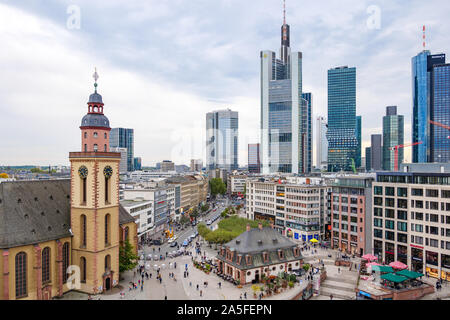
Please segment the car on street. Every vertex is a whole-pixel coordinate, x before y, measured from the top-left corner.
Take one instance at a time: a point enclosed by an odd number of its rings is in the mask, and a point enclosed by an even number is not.
[[[170,245],[170,247],[176,247],[178,245],[177,241],[173,241]]]
[[[299,269],[297,270],[292,270],[292,273],[299,277],[305,274],[305,270],[303,269]]]
[[[189,243],[188,240],[185,240],[182,245],[184,247],[188,246]]]
[[[169,244],[172,243],[177,240],[177,236],[173,236],[175,237],[170,238],[168,241]]]
[[[160,240],[153,240],[153,245],[158,245],[158,246],[162,244]]]
[[[208,226],[211,225],[212,221],[211,223],[211,220],[208,220],[207,223]]]
[[[146,258],[146,260],[152,260],[152,255],[150,254],[148,254]]]

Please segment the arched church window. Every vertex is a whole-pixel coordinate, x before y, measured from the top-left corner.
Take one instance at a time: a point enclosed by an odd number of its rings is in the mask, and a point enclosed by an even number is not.
[[[109,246],[110,244],[110,232],[111,218],[110,214],[107,214],[105,217],[105,246]]]
[[[27,296],[27,255],[25,252],[21,252],[16,255],[15,260],[15,280],[16,294],[16,298],[21,298]]]
[[[98,145],[96,144],[95,143],[93,148],[95,153],[96,152],[98,151]]]
[[[86,214],[85,216],[84,214],[80,216],[80,227],[81,233],[80,237],[81,241],[80,245],[85,248],[87,243],[87,221]]]
[[[65,243],[64,243],[62,252],[63,264],[63,281],[64,283],[67,281],[69,274],[68,276],[67,270],[69,266],[69,243],[67,242]]]
[[[80,259],[80,275],[81,279],[79,280],[83,283],[86,283],[86,265],[86,258],[82,257]]]
[[[50,282],[50,249],[51,248],[47,247],[42,251],[42,281],[44,284]]]

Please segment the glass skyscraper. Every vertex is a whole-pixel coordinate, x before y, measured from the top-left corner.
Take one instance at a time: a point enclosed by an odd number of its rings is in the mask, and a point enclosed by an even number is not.
[[[371,160],[371,147],[366,147],[365,152],[366,169],[367,172],[371,171],[372,167]]]
[[[290,45],[290,28],[285,21],[281,28],[281,43],[280,56],[278,60],[274,51],[262,51],[260,55],[261,61],[261,145],[262,174],[277,173],[291,173],[298,174],[310,172],[310,151],[308,139],[308,109],[311,105],[302,96],[302,52],[291,52]]]
[[[348,171],[352,171],[352,158],[356,162],[357,157],[358,141],[356,134],[356,128],[357,124],[356,115],[356,68],[349,68],[346,66],[328,70],[328,126],[327,137],[329,145],[328,148],[328,172]]]
[[[260,145],[259,143],[257,144],[249,144],[248,147],[248,171],[251,173],[260,173],[261,164],[260,161]]]
[[[357,116],[356,119],[356,135],[358,143],[357,151],[356,155],[355,164],[356,168],[360,168],[361,166],[361,159],[362,153],[361,155],[362,149],[362,116]]]
[[[386,109],[386,116],[383,117],[383,170],[390,171],[394,171],[395,167],[395,151],[389,149],[399,145],[404,145],[404,116],[400,115],[397,115],[397,106],[388,106]],[[398,151],[398,168],[399,168],[404,159],[404,149],[400,148]]]
[[[434,66],[438,65],[445,64],[445,54],[431,55],[430,51],[424,50],[416,56],[412,58],[412,82],[413,104],[412,127],[412,143],[421,142],[423,143],[413,147],[412,156],[414,163],[423,163],[432,161],[433,155],[431,140],[431,125],[428,121],[433,120],[432,116],[434,107],[433,108],[432,95],[433,89],[432,74]]]
[[[307,127],[307,148],[305,153],[306,155],[306,159],[307,163],[306,165],[307,169],[306,172],[311,172],[312,170],[312,116],[313,110],[312,101],[312,93],[302,93],[302,98],[307,104],[307,123],[302,125]]]
[[[435,65],[432,72],[432,100],[431,117],[434,122],[437,122],[445,126],[450,127],[450,64]],[[430,162],[445,163],[450,162],[450,130],[447,128],[432,124],[430,132],[431,149]]]
[[[127,148],[127,170],[130,172],[134,171],[134,129],[117,128],[113,128],[110,133],[110,148]]]
[[[223,169],[230,171],[238,169],[238,112],[228,110],[223,110],[207,113],[206,118],[206,133],[207,137],[206,146],[206,165],[208,170]]]

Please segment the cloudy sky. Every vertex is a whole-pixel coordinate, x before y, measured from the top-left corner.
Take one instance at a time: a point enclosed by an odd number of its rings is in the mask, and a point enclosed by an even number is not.
[[[247,143],[258,142],[260,109],[259,54],[261,50],[279,51],[282,19],[282,0],[276,0],[95,0],[20,0],[0,0],[0,165],[68,165],[68,152],[81,150],[80,122],[87,109],[86,101],[93,90],[92,75],[96,66],[100,75],[99,91],[103,96],[105,111],[113,127],[135,128],[135,156],[142,157],[144,165],[152,165],[164,159],[187,164],[191,158],[204,158],[205,114],[210,111],[228,108],[239,112],[239,161],[243,166],[247,161]],[[314,116],[327,115],[327,69],[344,65],[357,67],[357,113],[363,116],[363,149],[369,145],[371,134],[381,133],[382,119],[387,105],[397,105],[401,114],[405,115],[406,143],[411,140],[411,57],[422,51],[422,25],[427,25],[427,48],[433,53],[450,52],[448,13],[450,9],[449,1],[383,0],[362,1],[358,0],[322,1],[287,0],[287,21],[291,26],[291,50],[303,52],[303,92],[313,92]],[[412,160],[408,149],[405,159]]]

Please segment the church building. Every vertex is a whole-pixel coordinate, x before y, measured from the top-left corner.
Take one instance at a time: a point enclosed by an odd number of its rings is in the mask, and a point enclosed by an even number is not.
[[[95,92],[89,96],[88,113],[83,117],[81,125],[81,152],[70,152],[69,157],[71,164],[71,180],[30,181],[16,181],[0,183],[0,300],[46,300],[61,296],[71,290],[94,294],[105,292],[119,284],[119,248],[128,240],[137,253],[137,226],[133,218],[119,203],[119,173],[120,153],[109,152],[109,134],[111,130],[108,119],[103,112],[104,106],[101,95],[97,93],[97,72],[95,72]]]

